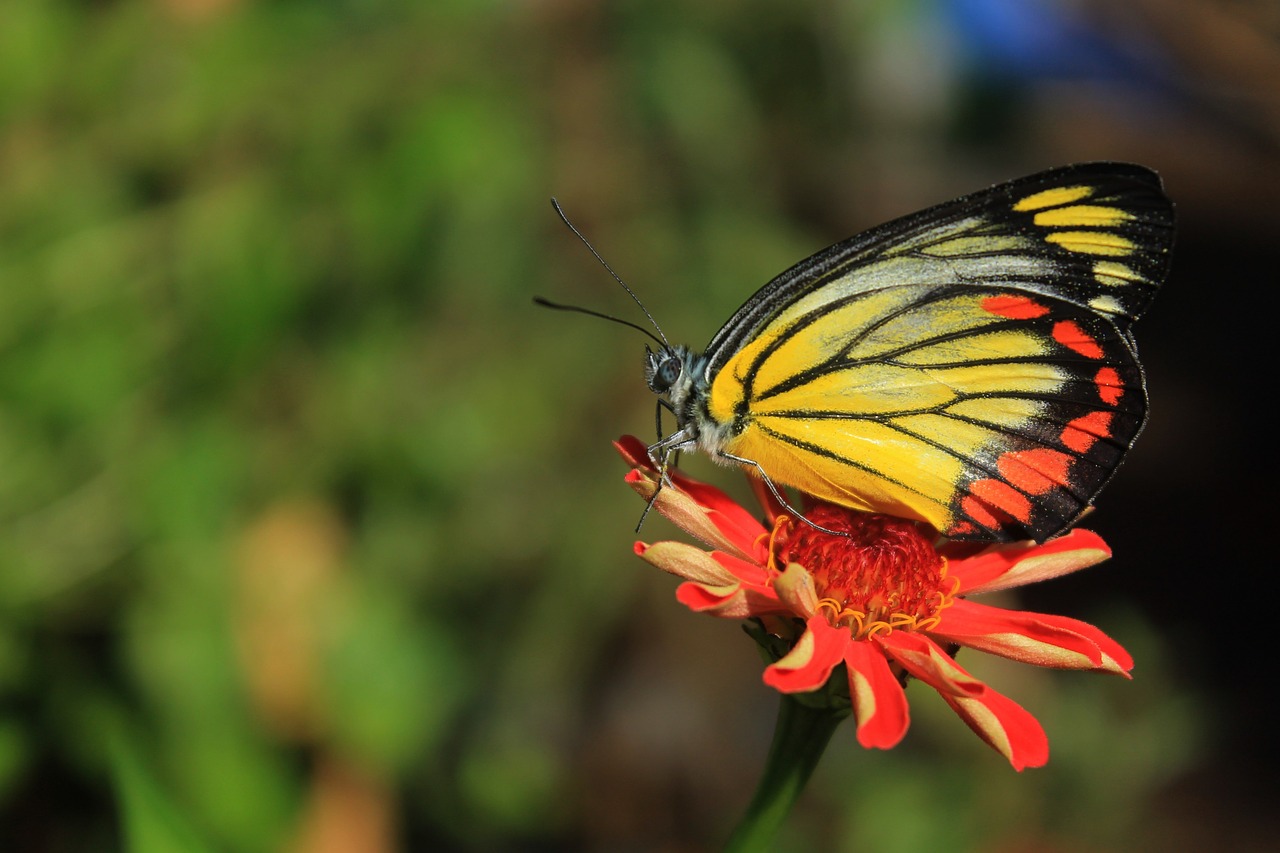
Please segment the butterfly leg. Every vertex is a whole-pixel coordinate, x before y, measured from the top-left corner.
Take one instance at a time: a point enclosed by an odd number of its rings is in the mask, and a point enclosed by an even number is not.
[[[664,435],[662,424],[662,411],[664,408],[673,414],[675,413],[674,407],[666,400],[658,397],[655,410],[656,434],[660,441]]]
[[[753,467],[774,497],[790,514],[814,529],[829,534],[848,538],[850,534],[829,529],[817,524],[806,518],[802,512],[791,505],[758,462],[721,451],[717,455],[721,458],[740,465]]]
[[[680,430],[662,438],[657,442],[647,447],[646,451],[650,459],[658,469],[659,477],[657,487],[648,501],[636,528],[638,533],[663,487],[673,485],[668,472],[675,464],[682,449],[694,443],[694,439],[690,437],[687,430]],[[661,405],[658,410],[658,427],[661,432]]]
[[[671,481],[668,474],[669,468],[674,466],[681,450],[696,444],[696,440],[687,427],[664,437],[646,448],[648,456],[653,464],[657,466],[661,475],[660,484],[670,485]]]
[[[668,401],[662,398],[658,398],[655,411],[656,433],[661,442],[665,434],[662,425],[662,410],[665,409],[675,415],[675,409]],[[679,465],[680,452],[683,446],[689,442],[686,441],[679,446],[677,446],[670,451],[674,457],[670,464],[673,468]]]

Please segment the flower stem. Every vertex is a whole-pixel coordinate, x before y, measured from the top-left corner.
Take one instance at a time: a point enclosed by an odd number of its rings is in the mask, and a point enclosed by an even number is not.
[[[745,814],[735,829],[725,848],[728,853],[749,853],[771,849],[772,840],[786,818],[822,755],[836,727],[849,712],[804,705],[791,695],[782,694],[777,722],[764,773]]]

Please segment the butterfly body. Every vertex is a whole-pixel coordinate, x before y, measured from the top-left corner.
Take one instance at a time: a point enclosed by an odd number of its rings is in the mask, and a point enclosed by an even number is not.
[[[1163,281],[1172,241],[1172,209],[1154,172],[1126,164],[1099,163],[1065,167],[1012,181],[891,222],[823,250],[767,283],[732,316],[702,353],[671,345],[648,353],[645,378],[676,415],[677,429],[650,448],[658,462],[677,450],[694,448],[817,498],[850,507],[920,519],[954,539],[1047,539],[1077,520],[1108,480],[1146,421],[1145,381],[1130,328]]]

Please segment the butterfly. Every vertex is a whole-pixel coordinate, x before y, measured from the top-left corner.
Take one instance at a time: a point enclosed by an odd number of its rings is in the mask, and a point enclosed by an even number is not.
[[[1065,166],[1003,183],[886,223],[820,251],[772,279],[743,304],[700,352],[670,343],[646,309],[658,337],[633,323],[584,310],[650,333],[659,348],[646,348],[645,382],[676,419],[676,429],[649,447],[649,456],[665,471],[678,451],[697,450],[763,478],[770,487],[787,486],[837,505],[924,521],[949,538],[986,541],[1045,540],[1071,526],[1091,506],[1144,426],[1148,410],[1145,381],[1131,329],[1166,278],[1174,239],[1173,208],[1156,173],[1139,165],[1101,162]]]

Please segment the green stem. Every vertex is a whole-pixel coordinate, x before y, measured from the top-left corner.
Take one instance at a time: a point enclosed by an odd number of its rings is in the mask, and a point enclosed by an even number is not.
[[[781,699],[779,714],[764,773],[744,816],[735,829],[725,848],[726,853],[747,853],[770,850],[773,839],[783,823],[821,757],[836,727],[849,712],[803,705],[792,696],[784,694]]]

